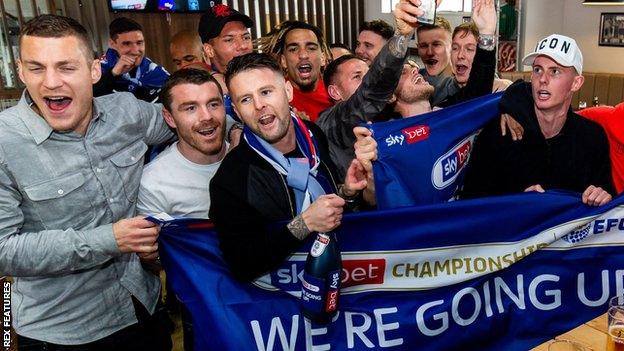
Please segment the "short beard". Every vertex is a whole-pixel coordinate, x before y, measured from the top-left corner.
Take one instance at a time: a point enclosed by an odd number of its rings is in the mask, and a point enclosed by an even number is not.
[[[304,85],[297,83],[297,85],[300,91],[305,92],[310,92],[314,91],[316,83],[318,82],[318,78],[317,80],[311,81],[311,82]]]
[[[408,103],[413,103],[421,101],[427,100],[430,98],[434,91],[434,87],[433,86],[429,86],[429,87],[422,89],[416,94],[402,94],[404,93],[397,94],[397,99],[403,102]]]

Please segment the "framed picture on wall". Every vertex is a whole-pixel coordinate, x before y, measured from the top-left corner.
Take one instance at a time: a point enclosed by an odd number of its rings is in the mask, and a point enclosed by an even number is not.
[[[617,46],[624,47],[624,13],[601,13],[600,29],[599,38],[599,46]]]

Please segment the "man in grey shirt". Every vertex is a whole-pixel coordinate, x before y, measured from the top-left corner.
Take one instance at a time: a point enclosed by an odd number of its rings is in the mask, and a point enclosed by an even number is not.
[[[20,349],[44,350],[57,349],[56,345],[82,345],[81,350],[146,350],[167,349],[168,334],[158,330],[153,316],[160,290],[159,278],[143,269],[139,258],[155,259],[159,227],[135,215],[135,205],[147,144],[159,144],[173,137],[162,118],[160,106],[139,101],[128,92],[93,99],[91,86],[101,75],[99,62],[94,60],[87,31],[73,19],[50,14],[35,18],[24,25],[20,34],[19,74],[26,88],[17,106],[0,113],[0,274],[16,277],[12,292],[12,312]]]

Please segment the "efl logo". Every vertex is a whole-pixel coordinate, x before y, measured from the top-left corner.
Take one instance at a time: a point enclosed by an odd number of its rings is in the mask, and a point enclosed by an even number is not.
[[[584,225],[581,225],[577,227],[569,233],[563,236],[562,237],[563,240],[570,243],[575,244],[582,241],[590,235],[591,226],[591,222]]]
[[[418,142],[424,140],[428,138],[430,134],[430,130],[429,126],[423,125],[420,125],[408,128],[402,130],[403,134],[407,137],[407,143],[410,144]]]
[[[362,260],[342,260],[342,273],[341,278],[342,287],[344,288],[352,286],[370,284],[383,284],[386,265],[385,259],[366,259]]]
[[[476,133],[475,133],[460,142],[435,162],[432,172],[432,183],[436,189],[440,190],[453,183],[461,171],[466,165],[469,159]]]
[[[599,234],[609,232],[613,230],[624,231],[624,218],[609,218],[607,219],[599,219],[594,222],[593,234]]]

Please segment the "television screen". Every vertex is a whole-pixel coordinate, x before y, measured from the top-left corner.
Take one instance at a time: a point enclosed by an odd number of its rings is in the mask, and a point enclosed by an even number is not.
[[[585,5],[624,5],[624,0],[584,0],[583,3]]]
[[[157,12],[203,12],[216,4],[221,3],[221,0],[110,0],[109,3],[111,11],[134,11]]]

